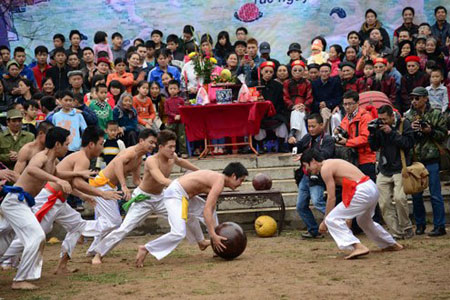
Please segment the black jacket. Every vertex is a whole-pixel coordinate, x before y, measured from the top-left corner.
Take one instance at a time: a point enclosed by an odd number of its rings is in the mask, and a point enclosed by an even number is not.
[[[55,91],[62,91],[70,88],[68,79],[67,74],[69,72],[69,68],[66,64],[63,68],[58,68],[60,67],[55,66],[49,69],[46,74],[48,78],[49,77],[53,79],[52,80],[55,86]]]
[[[283,98],[283,88],[282,84],[272,79],[268,82],[263,81],[265,80],[261,80],[261,84],[265,87],[260,90],[265,100],[272,102],[276,111],[275,115],[271,117],[266,117],[262,120],[261,124],[261,128],[266,129],[273,129],[277,127],[283,123],[288,125],[289,119],[289,115],[290,113],[286,107]]]
[[[335,147],[335,143],[333,138],[327,134],[325,134],[313,137],[308,133],[299,141],[298,141],[296,145],[298,154],[302,153],[308,149],[313,148],[317,150],[321,153],[323,159],[329,159],[334,157]]]
[[[380,151],[380,156],[378,165],[381,173],[386,176],[391,176],[395,174],[401,173],[402,165],[400,153],[400,149],[403,149],[405,153],[406,163],[408,167],[411,163],[411,158],[410,151],[414,146],[415,142],[414,133],[409,120],[405,119],[404,121],[402,134],[399,133],[400,117],[396,112],[396,118],[393,130],[388,135],[381,130],[376,130],[375,133],[371,133],[368,138],[370,147],[373,151]]]

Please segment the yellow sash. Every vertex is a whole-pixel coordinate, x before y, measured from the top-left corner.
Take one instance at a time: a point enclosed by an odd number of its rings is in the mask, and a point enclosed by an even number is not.
[[[186,222],[188,218],[188,208],[189,204],[188,200],[184,195],[182,198],[182,212],[181,216]]]
[[[96,177],[92,179],[93,178],[89,179],[89,183],[90,185],[95,187],[99,187],[103,186],[107,184],[112,188],[114,189],[117,187],[109,181],[111,180],[109,179],[104,175],[103,171],[100,171]]]

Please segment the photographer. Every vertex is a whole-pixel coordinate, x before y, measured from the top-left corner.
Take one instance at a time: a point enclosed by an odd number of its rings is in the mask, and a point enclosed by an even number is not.
[[[429,187],[433,212],[433,219],[434,229],[428,235],[432,237],[446,235],[445,225],[446,221],[445,216],[444,204],[441,189],[439,171],[440,152],[437,145],[442,143],[447,136],[446,119],[439,110],[431,108],[428,98],[428,93],[426,89],[422,87],[415,87],[411,93],[411,108],[405,113],[405,117],[409,120],[414,131],[417,143],[414,148],[416,157],[418,161],[424,164],[429,173]],[[425,233],[426,225],[426,214],[423,199],[423,193],[413,195],[413,210],[416,223],[416,234],[420,235]]]
[[[353,90],[349,90],[343,94],[343,104],[346,114],[340,125],[334,132],[337,137],[336,143],[343,146],[355,149],[358,155],[358,166],[361,171],[375,182],[376,178],[376,172],[375,168],[376,156],[375,152],[371,150],[368,140],[369,133],[368,129],[368,125],[372,118],[371,114],[364,109],[358,107],[359,98],[359,94]]]
[[[308,232],[302,234],[302,237],[306,239],[322,238],[323,236],[318,231],[318,226],[309,207],[310,199],[311,199],[316,209],[321,212],[325,213],[326,202],[323,196],[325,188],[322,180],[317,175],[309,176],[304,173],[299,185],[298,197],[296,209],[299,215],[306,225]],[[334,155],[334,151],[335,147],[333,138],[325,133],[323,118],[318,114],[312,114],[307,117],[308,133],[296,144],[297,152],[300,154],[309,148],[313,148],[318,150],[324,159],[332,158]],[[295,160],[299,160],[301,156],[299,154]]]
[[[378,118],[370,122],[368,128],[370,133],[369,138],[369,142],[370,146],[373,151],[380,151],[380,156],[378,164],[379,172],[376,182],[380,193],[379,202],[383,218],[389,227],[392,234],[397,238],[407,239],[414,236],[411,220],[409,218],[409,209],[406,195],[403,190],[402,179],[402,164],[400,150],[404,150],[407,166],[411,165],[411,157],[410,152],[414,145],[414,132],[408,119],[402,120],[400,115],[389,105],[383,105],[378,110]],[[402,121],[403,125],[401,134],[399,131]],[[394,199],[395,205],[391,204]]]

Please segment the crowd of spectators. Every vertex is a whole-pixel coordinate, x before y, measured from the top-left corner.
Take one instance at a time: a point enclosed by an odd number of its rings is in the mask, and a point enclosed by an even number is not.
[[[82,34],[74,28],[67,37],[59,33],[53,36],[53,50],[43,45],[33,49],[0,47],[0,121],[3,131],[0,135],[0,162],[10,168],[14,168],[20,148],[39,134],[39,124],[44,121],[71,130],[70,153],[81,148],[80,134],[88,125],[97,125],[108,133],[107,143],[117,148],[134,145],[140,130],[148,127],[157,131],[166,128],[176,131],[179,140],[178,153],[187,157],[185,133],[178,108],[196,95],[202,85],[187,54],[194,52],[214,56],[217,62],[213,74],[227,69],[249,87],[257,87],[262,98],[273,103],[277,115],[262,119],[261,131],[253,140],[261,153],[272,150],[267,148],[267,140],[276,140],[278,152],[288,152],[294,147],[298,153],[315,146],[327,158],[339,157],[346,153],[354,156],[354,163],[367,175],[377,182],[380,188],[380,206],[382,215],[390,229],[398,238],[409,238],[414,235],[401,182],[400,148],[405,151],[408,165],[413,158],[423,163],[430,173],[430,188],[434,228],[429,234],[436,237],[445,233],[445,215],[439,175],[440,144],[445,146],[449,124],[450,25],[447,21],[447,9],[441,5],[434,9],[435,24],[415,24],[413,7],[405,7],[402,12],[403,23],[390,37],[374,10],[368,8],[360,30],[348,32],[346,45],[328,45],[325,36],[313,37],[308,48],[309,57],[304,57],[302,45],[294,41],[286,46],[286,58],[279,61],[272,58],[271,44],[261,41],[244,27],[237,28],[234,39],[225,31],[218,33],[216,42],[208,33],[196,41],[193,26],[185,25],[181,37],[170,33],[164,40],[165,34],[156,28],[147,41],[137,39],[125,51],[122,33],[116,32],[110,36],[99,30],[93,38],[94,46],[81,48]],[[319,178],[311,178],[306,174],[299,179],[299,198],[297,210],[309,229],[305,237],[316,238],[321,236],[309,207],[310,197],[319,211],[324,211],[323,184]],[[359,94],[372,91],[383,92],[389,103],[377,109],[373,107],[359,107]],[[416,235],[425,233],[425,212],[422,195],[413,195]],[[33,50],[35,59],[28,66],[24,63]],[[227,150],[217,146],[215,152],[219,154]],[[210,93],[211,102],[215,102],[215,95]]]

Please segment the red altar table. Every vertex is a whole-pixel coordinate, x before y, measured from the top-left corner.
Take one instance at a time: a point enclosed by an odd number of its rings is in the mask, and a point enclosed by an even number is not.
[[[276,112],[273,104],[269,101],[260,101],[256,102],[223,104],[210,104],[203,106],[184,106],[180,108],[181,121],[185,124],[186,136],[189,141],[201,140],[205,140],[205,149],[200,156],[201,158],[207,155],[211,147],[218,146],[249,145],[253,152],[258,154],[252,145],[252,136],[259,132],[261,120],[266,116],[273,116]],[[210,145],[209,140],[214,139],[219,139],[225,137],[239,137],[241,136],[248,136],[248,142],[221,144]]]

